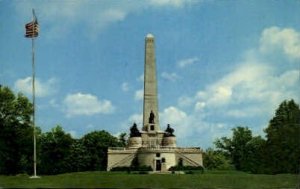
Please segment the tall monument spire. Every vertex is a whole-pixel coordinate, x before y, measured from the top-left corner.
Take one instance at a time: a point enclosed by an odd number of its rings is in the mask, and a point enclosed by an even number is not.
[[[154,36],[151,34],[147,34],[146,38],[145,39],[145,56],[144,77],[144,94],[143,115],[143,130],[146,131],[160,131],[159,122],[158,105],[157,90],[156,69],[155,47],[155,43]]]
[[[130,167],[133,161],[138,160],[138,164],[141,166],[150,166],[155,171],[167,172],[172,167],[180,165],[192,166],[196,167],[203,166],[202,159],[202,151],[198,148],[193,147],[191,148],[180,148],[176,147],[176,138],[173,130],[168,123],[166,131],[160,131],[158,108],[156,68],[155,51],[155,40],[153,34],[148,34],[145,39],[145,55],[144,78],[144,93],[143,116],[143,125],[141,133],[138,129],[136,124],[134,123],[130,130],[130,136],[128,140],[128,146],[124,148],[108,148],[107,169],[109,171],[116,167]]]

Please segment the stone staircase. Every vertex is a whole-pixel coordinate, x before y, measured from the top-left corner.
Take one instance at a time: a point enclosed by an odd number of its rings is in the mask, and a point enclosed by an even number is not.
[[[198,162],[197,162],[188,157],[179,151],[178,150],[177,154],[179,157],[188,162],[193,166],[203,166]]]
[[[130,154],[128,155],[119,161],[107,168],[109,170],[113,168],[114,167],[118,167],[125,166],[124,164],[128,162],[131,162],[136,156],[136,154]]]

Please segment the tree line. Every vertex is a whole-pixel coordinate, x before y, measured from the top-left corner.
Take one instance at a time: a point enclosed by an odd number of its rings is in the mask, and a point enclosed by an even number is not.
[[[283,173],[299,173],[300,151],[300,113],[299,106],[292,100],[282,102],[276,111],[275,115],[270,121],[268,127],[264,130],[266,137],[257,136],[253,136],[251,130],[247,127],[240,126],[233,129],[233,133],[231,138],[223,137],[214,141],[215,149],[209,148],[204,153],[204,167],[207,169],[232,169],[256,173],[266,173],[270,174]],[[43,132],[38,127],[36,132],[37,138],[37,158],[38,174],[46,175],[51,174],[58,174],[68,172],[106,170],[107,160],[107,147],[126,146],[125,133],[122,133],[118,138],[103,130],[90,132],[79,139],[75,139],[58,125],[48,132]],[[20,93],[15,95],[9,88],[0,86],[0,174],[13,175],[21,173],[32,174],[33,168],[33,130],[31,118],[33,107],[27,97]]]
[[[274,117],[269,121],[269,125],[264,130],[266,137],[258,136],[253,136],[252,131],[247,127],[239,126],[232,129],[232,137],[223,137],[214,141],[215,149],[209,148],[204,154],[204,163],[207,169],[234,169],[254,173],[278,174],[279,173],[299,173],[300,165],[300,112],[299,105],[294,102],[294,100],[287,101],[283,101],[279,106],[275,113]]]
[[[38,174],[56,174],[68,172],[102,170],[106,170],[107,154],[107,147],[125,146],[123,133],[121,140],[104,130],[91,132],[78,139],[74,139],[70,134],[65,132],[62,127],[58,125],[48,132],[42,133],[40,128],[36,128],[37,144],[37,160]],[[24,95],[20,93],[16,95],[7,87],[0,87],[0,174],[13,175],[23,173],[32,174],[33,170],[33,129],[31,120],[31,116],[33,111],[33,107],[29,100]]]

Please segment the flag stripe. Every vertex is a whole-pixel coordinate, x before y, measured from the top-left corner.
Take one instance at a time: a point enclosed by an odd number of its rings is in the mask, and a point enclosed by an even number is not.
[[[37,21],[36,19],[34,20],[33,21],[26,24],[25,26],[26,32],[25,36],[26,38],[30,38],[37,37],[38,35],[39,30],[39,26]]]
[[[39,31],[40,31],[39,25],[35,16],[34,20],[26,24],[25,23],[26,34],[25,32],[25,37],[30,38],[37,37],[39,35]]]

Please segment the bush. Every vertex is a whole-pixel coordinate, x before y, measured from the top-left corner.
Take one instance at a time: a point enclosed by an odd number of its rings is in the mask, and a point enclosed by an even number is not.
[[[201,171],[202,174],[204,172],[204,168],[201,166],[173,166],[169,168],[169,171],[173,171],[171,172],[178,171],[186,171],[187,174],[193,174],[192,171]]]
[[[148,174],[148,172],[146,171],[139,171],[138,174]]]
[[[119,167],[115,167],[110,170],[110,171],[114,171],[112,172],[117,171],[128,171],[126,172],[130,171],[130,167],[125,166],[121,166]]]
[[[194,174],[194,171],[188,170],[190,171],[185,171],[185,174]]]
[[[137,167],[137,170],[135,171],[142,171],[140,172],[145,171],[153,171],[152,167],[150,166],[141,166]]]
[[[125,171],[129,173],[132,171],[145,172],[147,173],[148,171],[152,171],[154,170],[150,167],[152,166],[141,166],[135,167],[122,166],[118,167],[115,167],[110,170],[114,172],[119,171]],[[144,173],[140,173],[138,174],[142,174]]]

